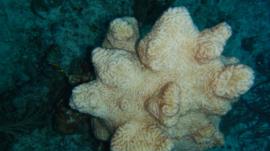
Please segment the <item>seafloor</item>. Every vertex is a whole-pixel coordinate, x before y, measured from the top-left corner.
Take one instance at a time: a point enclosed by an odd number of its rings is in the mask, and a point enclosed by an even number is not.
[[[89,115],[85,115],[72,110],[68,107],[67,103],[72,87],[95,78],[95,74],[90,59],[90,54],[93,48],[100,45],[107,29],[109,22],[116,17],[125,16],[134,16],[138,19],[142,36],[146,33],[163,11],[172,6],[184,6],[188,8],[196,25],[201,29],[212,26],[225,20],[232,26],[233,34],[225,48],[224,55],[238,57],[242,63],[249,65],[255,70],[256,77],[255,84],[248,93],[241,97],[239,102],[233,105],[233,109],[223,117],[220,127],[225,136],[225,146],[211,149],[207,151],[270,151],[270,0],[264,0],[0,0],[0,150],[27,151],[108,151],[108,143],[95,140],[90,132]]]

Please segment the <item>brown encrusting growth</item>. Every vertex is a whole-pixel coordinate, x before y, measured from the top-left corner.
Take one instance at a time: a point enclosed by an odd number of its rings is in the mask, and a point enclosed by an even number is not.
[[[254,78],[252,69],[244,65],[239,65],[237,58],[227,58],[221,55],[224,46],[231,33],[231,27],[225,23],[219,24],[212,28],[199,32],[193,23],[187,10],[183,7],[178,7],[167,10],[155,24],[151,32],[136,44],[139,37],[138,27],[136,19],[129,17],[119,18],[112,21],[107,35],[101,47],[93,50],[92,56],[97,75],[97,80],[82,84],[74,88],[70,103],[71,107],[80,111],[98,117],[92,121],[96,137],[102,140],[108,140],[112,135],[111,146],[112,151],[169,151],[175,148],[179,151],[198,151],[223,143],[223,136],[218,128],[220,117],[230,110],[232,102],[236,101],[239,96],[244,93],[252,86]]]

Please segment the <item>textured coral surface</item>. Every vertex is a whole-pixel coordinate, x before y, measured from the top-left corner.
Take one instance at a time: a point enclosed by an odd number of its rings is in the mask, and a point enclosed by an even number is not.
[[[254,78],[252,69],[244,65],[238,64],[238,59],[225,57],[221,55],[224,46],[231,33],[231,27],[225,23],[221,23],[213,27],[200,32],[193,23],[187,10],[183,7],[169,8],[155,24],[151,32],[146,35],[142,40],[138,41],[139,36],[138,27],[136,19],[129,17],[119,18],[112,21],[102,47],[96,48],[92,53],[92,59],[97,75],[97,80],[82,84],[74,88],[70,103],[71,107],[81,112],[90,114],[96,117],[92,122],[94,129],[94,133],[98,139],[105,140],[111,139],[111,151],[169,151],[175,149],[181,151],[195,151],[223,144],[223,136],[218,128],[220,117],[230,110],[232,102],[237,101],[238,97],[249,89],[253,83]]]

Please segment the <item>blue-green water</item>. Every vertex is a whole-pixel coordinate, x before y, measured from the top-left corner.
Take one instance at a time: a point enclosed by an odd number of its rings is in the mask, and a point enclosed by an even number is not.
[[[233,109],[223,117],[220,127],[225,136],[225,145],[208,151],[270,151],[270,0],[264,0],[0,0],[0,136],[0,150],[32,151],[104,151],[108,150],[108,142],[100,142],[94,139],[90,132],[89,116],[77,112],[70,109],[67,104],[72,87],[95,78],[90,56],[92,49],[100,45],[105,35],[109,22],[115,18],[123,16],[135,16],[139,23],[141,35],[149,31],[154,22],[168,7],[179,6],[187,7],[196,25],[201,29],[213,26],[225,20],[232,27],[233,33],[226,46],[223,55],[237,57],[241,62],[250,66],[255,70],[256,79],[254,85],[248,93],[241,97],[240,101],[233,105]],[[69,118],[76,119],[70,123]]]

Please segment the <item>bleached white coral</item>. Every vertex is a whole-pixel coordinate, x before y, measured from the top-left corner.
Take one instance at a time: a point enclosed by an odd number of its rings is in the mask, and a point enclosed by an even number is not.
[[[112,135],[111,146],[112,151],[169,151],[175,148],[180,151],[202,150],[209,147],[223,143],[223,136],[218,127],[221,115],[225,114],[231,107],[231,102],[236,101],[239,96],[247,91],[253,83],[254,78],[252,69],[243,65],[238,65],[237,59],[221,56],[225,43],[232,33],[228,24],[222,23],[212,28],[199,32],[193,23],[187,10],[183,6],[167,10],[155,24],[151,32],[136,45],[139,35],[136,19],[129,17],[119,18],[111,22],[108,33],[101,48],[96,48],[92,53],[93,62],[97,75],[97,80],[74,87],[70,103],[71,107],[85,113],[89,113],[97,118],[92,121],[96,137],[102,140],[108,140]]]

